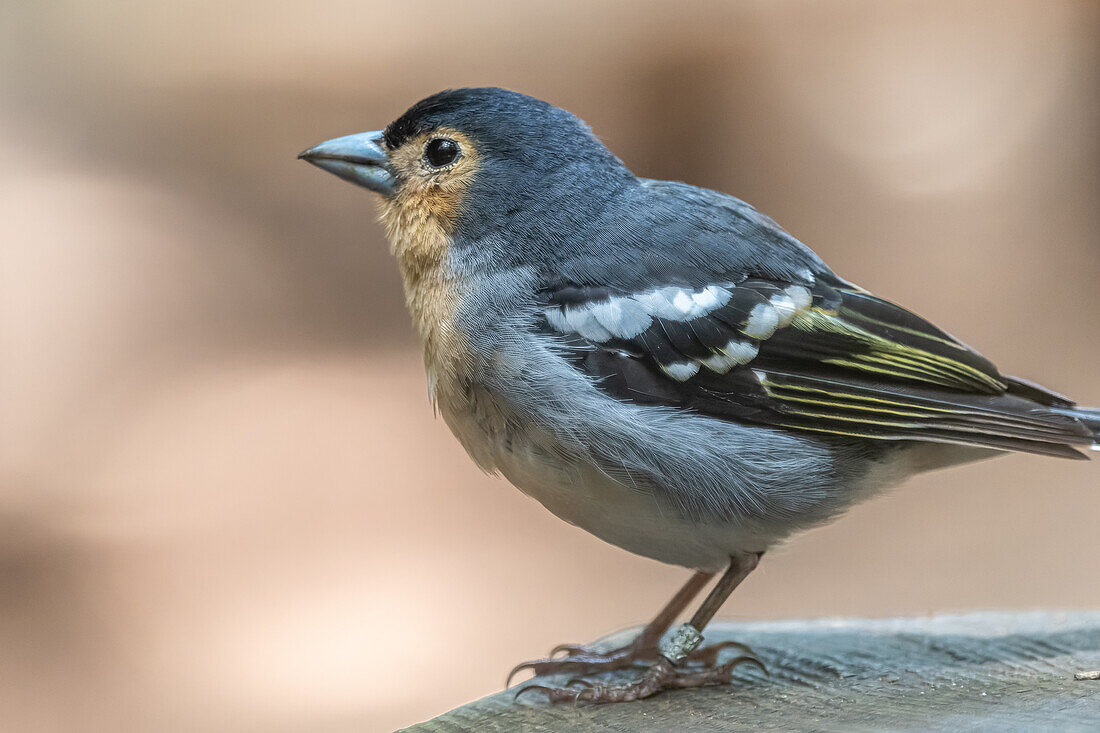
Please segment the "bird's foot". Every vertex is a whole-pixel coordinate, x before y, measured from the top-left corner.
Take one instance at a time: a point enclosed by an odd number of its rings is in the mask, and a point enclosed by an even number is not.
[[[524,670],[531,670],[535,677],[563,673],[570,673],[584,675],[617,670],[633,666],[637,662],[657,658],[657,648],[655,644],[649,645],[638,644],[637,640],[632,644],[610,650],[603,651],[579,645],[561,644],[551,650],[549,657],[524,662],[517,665],[509,672],[505,687],[509,687],[514,676]],[[564,653],[562,657],[555,656]]]
[[[634,642],[628,645],[604,651],[580,645],[562,644],[551,650],[549,657],[520,663],[510,671],[506,683],[506,689],[516,674],[524,670],[531,670],[535,677],[555,674],[570,673],[578,675],[587,675],[624,669],[643,663],[657,660],[659,656],[657,642],[639,637]],[[756,658],[750,647],[731,641],[726,641],[697,649],[688,654],[685,661],[709,667],[714,665],[721,651],[732,648],[738,649],[745,655]]]
[[[763,663],[752,654],[744,654],[720,665],[709,664],[677,667],[665,657],[659,657],[656,663],[648,667],[638,679],[630,683],[611,684],[595,683],[585,679],[574,678],[561,688],[543,685],[528,685],[516,692],[515,699],[528,692],[540,692],[546,695],[550,703],[587,701],[595,704],[633,701],[646,698],[664,690],[727,684],[731,683],[733,670],[744,664],[752,664],[767,673]]]

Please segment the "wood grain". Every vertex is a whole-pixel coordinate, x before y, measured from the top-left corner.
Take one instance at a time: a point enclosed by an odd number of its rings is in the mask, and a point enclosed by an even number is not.
[[[920,619],[807,621],[715,624],[706,631],[708,642],[734,639],[751,645],[770,670],[770,677],[744,666],[733,686],[669,692],[636,703],[600,706],[548,705],[535,694],[515,703],[512,696],[522,683],[405,730],[420,733],[456,733],[460,731],[569,731],[573,733],[643,731],[736,731],[1023,730],[1100,731],[1100,680],[1074,679],[1077,672],[1100,669],[1100,612],[1081,613],[971,614]],[[610,645],[632,634],[626,631],[603,640]]]

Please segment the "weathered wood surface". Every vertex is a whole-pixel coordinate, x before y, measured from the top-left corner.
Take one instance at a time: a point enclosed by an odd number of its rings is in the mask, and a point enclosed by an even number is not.
[[[646,731],[1026,731],[1100,731],[1100,680],[1075,679],[1075,673],[1100,670],[1100,612],[1080,613],[972,614],[920,619],[872,620],[819,620],[806,622],[718,623],[707,629],[708,642],[734,639],[751,645],[770,670],[770,678],[749,666],[742,667],[734,686],[668,692],[636,703],[596,706],[548,705],[543,697],[533,694],[513,703],[513,696],[522,683],[405,730],[423,733],[454,733],[460,731],[568,731],[572,733]],[[611,644],[630,635],[625,632],[605,640]]]

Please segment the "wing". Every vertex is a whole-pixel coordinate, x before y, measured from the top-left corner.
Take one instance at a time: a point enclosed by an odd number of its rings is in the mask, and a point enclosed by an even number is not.
[[[987,359],[920,317],[828,274],[804,272],[800,280],[745,276],[711,283],[661,286],[631,290],[558,282],[543,288],[543,328],[561,342],[566,358],[615,398],[641,403],[677,406],[717,418],[827,434],[879,440],[919,440],[1083,458],[1071,445],[1091,446],[1093,433],[1081,420],[1063,411],[1073,403],[1040,387],[1002,375]]]

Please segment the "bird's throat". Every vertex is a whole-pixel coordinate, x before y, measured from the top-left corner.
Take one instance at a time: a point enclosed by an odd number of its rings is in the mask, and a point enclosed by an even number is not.
[[[455,383],[464,361],[470,359],[468,340],[455,323],[459,300],[459,284],[450,266],[449,255],[451,240],[447,231],[449,222],[439,207],[434,207],[423,201],[410,199],[421,196],[420,191],[383,201],[381,217],[403,281],[406,304],[423,345],[425,364],[433,399],[437,390],[448,389]]]

